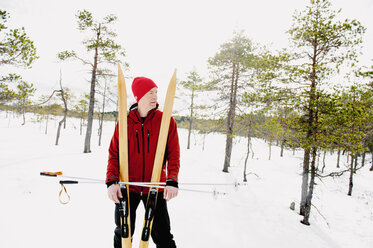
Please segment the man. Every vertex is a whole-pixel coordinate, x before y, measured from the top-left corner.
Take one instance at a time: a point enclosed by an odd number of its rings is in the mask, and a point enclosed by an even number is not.
[[[129,182],[150,182],[152,174],[154,161],[162,115],[162,112],[158,110],[157,95],[158,86],[151,79],[143,77],[138,77],[133,80],[132,87],[132,91],[137,103],[131,106],[128,116],[128,158]],[[172,248],[176,247],[173,237],[170,230],[170,221],[167,208],[167,201],[177,196],[178,192],[178,176],[180,164],[180,150],[178,138],[177,128],[175,120],[171,117],[163,166],[160,181],[166,183],[165,189],[160,189],[158,195],[154,216],[153,226],[151,236],[157,248]],[[121,233],[118,206],[119,201],[118,197],[122,197],[119,183],[119,161],[118,126],[117,124],[109,148],[109,155],[107,171],[106,183],[108,187],[108,194],[109,198],[116,203],[115,214],[115,218],[116,226],[114,238],[114,248],[121,248]],[[145,206],[147,201],[149,188],[137,186],[130,186],[130,199],[131,235],[133,235],[135,228],[136,210],[141,200]]]

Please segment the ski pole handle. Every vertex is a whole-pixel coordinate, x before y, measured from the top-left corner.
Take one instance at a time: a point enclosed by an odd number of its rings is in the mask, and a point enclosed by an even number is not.
[[[79,182],[78,181],[68,180],[62,180],[58,183],[63,184],[78,184]]]
[[[40,175],[43,176],[56,177],[62,175],[62,172],[40,172]]]

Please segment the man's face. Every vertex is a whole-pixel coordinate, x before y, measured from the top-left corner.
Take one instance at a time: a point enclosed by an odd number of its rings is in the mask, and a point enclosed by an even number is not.
[[[149,91],[139,100],[138,104],[139,108],[147,112],[156,107],[158,96],[157,97],[158,90],[156,86]]]

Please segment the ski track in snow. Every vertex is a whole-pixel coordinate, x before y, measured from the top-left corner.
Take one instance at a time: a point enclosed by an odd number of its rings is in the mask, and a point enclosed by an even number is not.
[[[228,195],[214,197],[210,194],[179,191],[179,196],[168,204],[172,225],[172,231],[179,247],[193,248],[206,247],[245,247],[330,248],[373,248],[373,173],[369,171],[369,163],[355,175],[353,193],[351,197],[347,196],[348,184],[348,174],[338,178],[328,178],[317,181],[310,220],[311,226],[300,225],[301,216],[297,213],[299,208],[302,162],[302,151],[286,151],[283,158],[279,157],[279,147],[272,146],[272,158],[268,161],[268,146],[261,140],[253,139],[254,158],[248,160],[247,172],[252,174],[247,175],[247,185],[236,188],[232,186],[217,186],[215,190],[228,193]],[[38,174],[42,171],[63,171],[65,175],[104,179],[106,174],[107,150],[114,128],[114,122],[106,122],[103,133],[102,146],[98,148],[97,127],[94,123],[90,154],[83,154],[84,133],[80,137],[78,120],[68,118],[67,129],[62,129],[59,146],[54,146],[58,119],[49,121],[48,134],[44,135],[45,123],[32,122],[37,118],[28,113],[26,125],[21,126],[21,119],[12,115],[7,118],[5,112],[0,112],[0,193],[1,197],[0,226],[0,248],[40,247],[112,247],[112,239],[114,227],[113,215],[114,205],[107,198],[105,185],[90,184],[68,185],[67,189],[72,198],[68,205],[61,205],[58,201],[60,186],[55,178],[43,177]],[[181,156],[180,182],[214,182],[225,183],[242,182],[243,167],[246,154],[246,138],[236,138],[233,148],[230,173],[222,173],[225,145],[225,136],[217,134],[206,135],[204,152],[202,149],[203,137],[197,134],[192,135],[192,148],[186,151],[187,130],[179,129]],[[133,247],[138,247],[144,212],[144,207],[140,204],[137,214],[136,226]],[[326,170],[333,171],[337,160],[334,155],[327,154]],[[199,186],[201,190],[214,190],[213,186]],[[296,211],[290,211],[290,202],[296,202]],[[191,188],[193,186],[184,185],[179,187]],[[342,163],[348,163],[343,156]],[[156,248],[152,242],[149,247]],[[365,160],[370,162],[370,155]]]

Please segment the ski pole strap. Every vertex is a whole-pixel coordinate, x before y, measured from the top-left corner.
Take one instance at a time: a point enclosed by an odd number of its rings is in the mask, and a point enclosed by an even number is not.
[[[62,183],[61,186],[62,187],[59,193],[59,201],[61,204],[65,204],[64,205],[69,203],[70,201],[70,196],[67,192],[66,188]],[[68,199],[67,201],[63,201],[61,198],[61,196],[63,192],[64,191]]]

